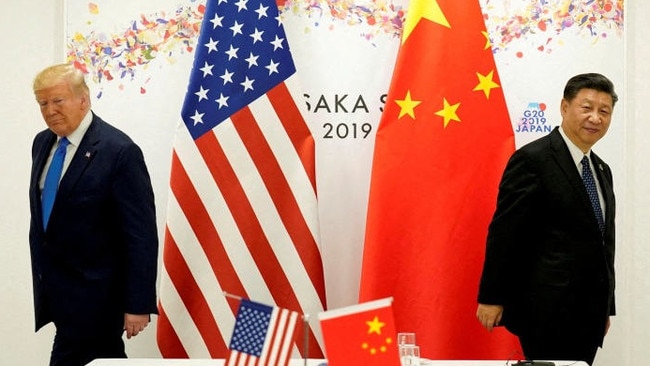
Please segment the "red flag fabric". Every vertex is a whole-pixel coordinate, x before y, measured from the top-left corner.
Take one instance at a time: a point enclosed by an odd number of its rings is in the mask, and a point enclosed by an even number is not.
[[[160,351],[165,358],[224,358],[229,354],[228,339],[235,323],[236,308],[227,302],[224,292],[261,301],[304,314],[316,314],[326,307],[322,264],[320,256],[315,177],[314,141],[294,97],[303,97],[295,80],[295,68],[284,30],[278,19],[278,9],[274,0],[264,0],[253,3],[209,0],[207,3],[187,92],[181,114],[183,121],[176,134],[171,165],[170,193],[164,242],[157,338]],[[315,325],[307,334],[309,357],[323,358]],[[299,338],[303,339],[303,327],[299,327]]]
[[[393,299],[387,298],[319,313],[319,316],[328,366],[372,365],[377,366],[400,366],[393,313],[391,303]]]
[[[242,299],[240,304],[232,337],[230,343],[230,353],[225,362],[226,366],[250,365],[263,366],[288,366],[296,328],[300,315],[296,312],[278,307],[274,307],[244,299]]]
[[[488,333],[475,318],[477,291],[484,254],[488,225],[495,207],[499,181],[508,158],[514,150],[514,137],[501,85],[478,1],[438,0],[411,0],[409,7],[401,44],[384,111],[378,128],[372,169],[360,295],[361,302],[393,295],[397,332],[415,332],[423,357],[433,359],[506,359],[520,348],[515,337],[503,329]]]

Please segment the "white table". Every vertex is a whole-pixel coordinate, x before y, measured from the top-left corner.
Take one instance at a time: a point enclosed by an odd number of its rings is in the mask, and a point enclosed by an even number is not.
[[[96,359],[85,366],[223,366],[225,363],[224,359],[138,359],[131,358],[127,359]],[[310,359],[306,361],[308,366],[319,366],[325,364],[325,359]],[[304,359],[291,359],[289,365],[292,366],[304,366]]]
[[[96,359],[86,366],[224,366],[224,360],[222,359]],[[506,360],[478,361],[474,360],[422,360],[421,366],[506,366]],[[588,366],[586,363],[573,361],[553,361],[556,366]],[[324,364],[325,360],[311,359],[307,361],[307,366],[318,366]],[[291,366],[300,366],[304,365],[304,360],[300,359],[293,359],[289,362]],[[513,365],[518,361],[514,360],[507,365]]]

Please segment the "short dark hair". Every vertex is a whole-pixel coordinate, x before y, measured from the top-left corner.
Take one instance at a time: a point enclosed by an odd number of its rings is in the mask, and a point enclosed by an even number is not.
[[[569,79],[564,89],[563,98],[568,101],[572,101],[582,89],[592,89],[609,94],[612,98],[612,107],[618,101],[618,97],[614,89],[614,86],[611,80],[601,74],[595,73],[586,73],[577,75]]]

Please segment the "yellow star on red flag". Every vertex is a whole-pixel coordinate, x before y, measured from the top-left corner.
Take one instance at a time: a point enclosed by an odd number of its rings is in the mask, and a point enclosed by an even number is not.
[[[460,105],[460,102],[453,105],[450,105],[446,98],[443,98],[443,109],[435,113],[437,115],[443,117],[444,123],[444,127],[448,127],[447,126],[451,120],[461,122],[456,112]]]
[[[368,334],[376,333],[376,334],[380,335],[381,333],[381,328],[385,326],[385,322],[380,322],[378,317],[376,315],[372,321],[367,321],[366,323],[368,326]]]
[[[477,72],[476,74],[479,80],[479,84],[472,91],[483,91],[488,100],[490,95],[490,90],[494,88],[499,88],[499,85],[493,81],[493,76],[494,72],[492,69],[487,75],[483,75]]]
[[[415,101],[411,99],[410,89],[407,94],[403,100],[394,100],[400,107],[400,112],[398,118],[400,118],[407,114],[412,118],[415,119],[415,115],[414,111],[415,107],[419,105],[422,101]]]
[[[489,37],[489,35],[487,31],[483,31],[481,32],[486,39],[486,44],[485,42],[484,50],[491,48],[491,41]]]
[[[403,30],[402,43],[407,39],[417,24],[422,19],[426,19],[446,27],[450,28],[450,25],[441,8],[437,0],[428,0],[430,1],[415,2],[409,7]]]

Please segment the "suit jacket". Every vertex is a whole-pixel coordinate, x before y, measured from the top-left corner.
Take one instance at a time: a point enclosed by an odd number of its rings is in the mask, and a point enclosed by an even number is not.
[[[123,322],[123,313],[146,314],[157,313],[155,288],[158,246],[153,190],[141,149],[126,135],[94,115],[92,121],[60,182],[47,230],[43,228],[39,180],[56,137],[49,129],[36,134],[32,148],[32,167],[29,193],[31,218],[30,239],[36,330],[53,320],[56,325],[65,324],[70,329],[98,326],[122,326],[115,323]]]
[[[478,299],[479,303],[504,305],[504,311],[501,323],[514,333],[519,334],[541,326],[570,331],[589,344],[602,345],[608,315],[615,315],[614,290],[615,284],[614,271],[615,203],[611,169],[595,154],[591,152],[591,160],[603,195],[606,212],[605,233],[601,233],[580,174],[559,131],[556,127],[550,134],[530,143],[515,152],[509,161],[500,184],[496,210],[489,228],[486,255]]]

